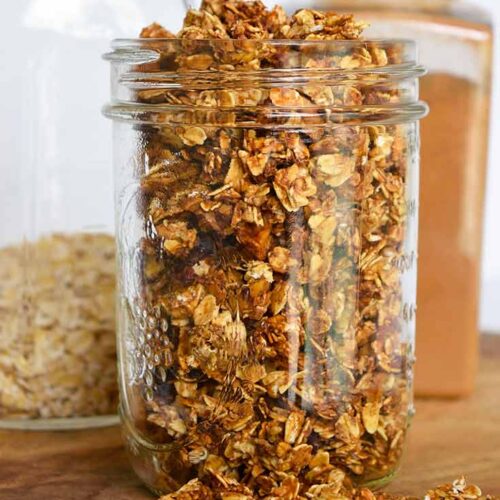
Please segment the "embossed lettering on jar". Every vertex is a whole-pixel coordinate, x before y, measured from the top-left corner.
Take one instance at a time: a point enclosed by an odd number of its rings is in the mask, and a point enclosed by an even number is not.
[[[116,42],[109,57],[113,67],[113,98],[105,113],[114,120],[121,307],[120,330],[122,414],[128,446],[136,471],[154,492],[171,492],[194,478],[241,483],[264,497],[293,482],[305,497],[312,498],[328,484],[346,476],[358,484],[382,485],[397,471],[412,410],[412,381],[417,227],[418,163],[418,123],[427,107],[418,101],[417,80],[424,71],[416,64],[414,44],[407,41],[131,40]]]

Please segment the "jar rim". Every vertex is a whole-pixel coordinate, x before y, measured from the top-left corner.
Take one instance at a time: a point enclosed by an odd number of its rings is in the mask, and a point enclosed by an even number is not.
[[[417,45],[415,41],[402,38],[358,40],[331,40],[191,39],[161,38],[155,39],[125,38],[112,40],[113,51],[102,56],[113,66],[113,92],[111,104],[105,107],[104,114],[110,118],[145,123],[156,123],[161,114],[168,113],[172,122],[197,120],[202,113],[209,124],[236,118],[237,126],[246,127],[248,116],[264,116],[282,120],[312,120],[311,115],[322,116],[315,125],[342,123],[410,121],[419,119],[426,115],[428,107],[418,100],[416,80],[427,72],[417,62]],[[277,106],[255,105],[252,100],[238,100],[238,93],[278,89],[302,92],[312,87],[320,89],[326,86],[338,91],[365,88],[379,89],[390,97],[392,91],[400,95],[398,101],[356,103],[355,99],[347,106],[310,102],[283,104]],[[224,103],[203,101],[192,103],[178,96],[184,92],[214,93],[230,91],[235,97]],[[249,64],[261,54],[267,64],[262,66]],[[235,66],[231,65],[232,56],[225,61],[225,54],[235,54]],[[154,102],[141,98],[142,94],[153,95]],[[211,64],[218,59],[222,53],[222,61],[215,67]],[[366,59],[366,55],[376,54],[373,59]],[[195,64],[193,59],[198,57],[201,64]],[[384,54],[382,60],[376,50]]]

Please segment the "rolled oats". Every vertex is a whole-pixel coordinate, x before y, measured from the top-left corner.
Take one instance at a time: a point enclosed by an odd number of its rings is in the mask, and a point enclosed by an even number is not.
[[[68,235],[56,234],[36,242],[0,249],[0,419],[76,417],[115,414],[117,406],[114,296],[115,286],[115,264],[114,237],[97,234],[80,234]]]

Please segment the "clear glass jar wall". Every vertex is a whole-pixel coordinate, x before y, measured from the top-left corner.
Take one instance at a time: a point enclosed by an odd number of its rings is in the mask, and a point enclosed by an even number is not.
[[[196,476],[240,481],[267,495],[293,474],[303,491],[316,492],[335,474],[346,474],[359,484],[381,485],[392,477],[398,466],[412,410],[412,377],[416,273],[418,169],[418,120],[427,112],[417,95],[417,78],[424,73],[415,63],[415,46],[410,42],[310,42],[162,40],[125,40],[116,42],[112,53],[113,99],[104,112],[114,120],[117,235],[120,304],[119,337],[122,416],[128,449],[136,472],[154,492],[173,491]],[[247,63],[257,57],[266,62],[255,70]]]

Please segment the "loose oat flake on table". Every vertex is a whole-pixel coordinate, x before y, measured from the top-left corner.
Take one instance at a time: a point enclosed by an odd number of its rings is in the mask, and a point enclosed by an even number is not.
[[[0,249],[0,419],[41,419],[79,417],[115,414],[117,402],[114,296],[115,286],[115,252],[114,237],[102,234],[52,234],[33,243],[25,243]]]
[[[407,55],[398,44],[357,43],[365,25],[349,16],[303,9],[289,17],[282,8],[267,9],[260,1],[205,0],[199,10],[190,10],[176,38],[156,24],[142,30],[142,40],[147,60],[131,59],[130,73],[118,73],[116,84],[121,100],[116,106],[118,134],[126,134],[120,144],[138,144],[128,161],[120,164],[121,186],[118,217],[126,221],[118,235],[122,286],[123,408],[125,431],[135,469],[155,492],[175,492],[167,499],[339,498],[354,485],[377,484],[390,478],[398,467],[411,411],[412,325],[414,310],[411,293],[415,256],[410,250],[416,229],[415,204],[417,133],[415,123],[385,119],[414,96],[408,84],[389,81],[382,68],[399,65]],[[121,45],[109,59],[122,61],[128,50]],[[126,121],[127,106],[132,107],[132,127]]]

